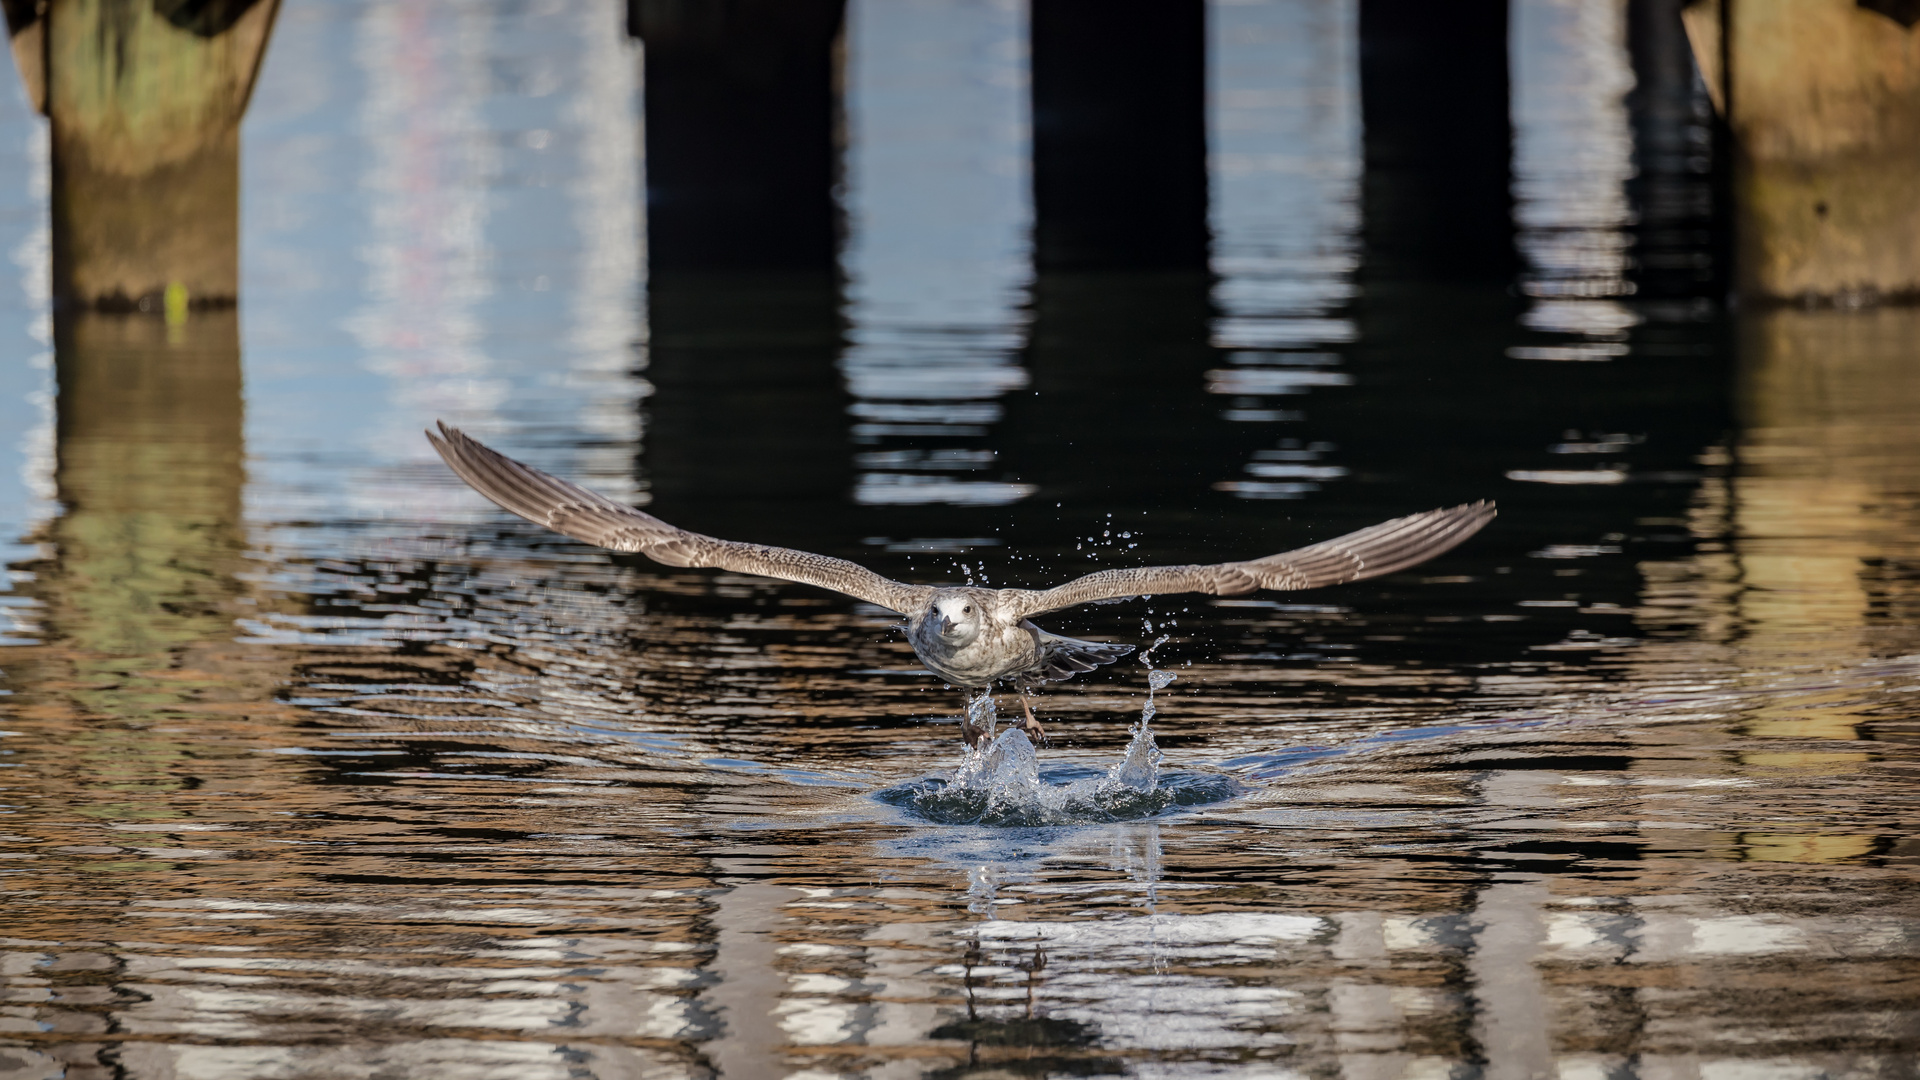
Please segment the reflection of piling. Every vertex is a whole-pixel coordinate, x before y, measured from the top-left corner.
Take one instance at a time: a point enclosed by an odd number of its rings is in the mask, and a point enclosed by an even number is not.
[[[1361,0],[1359,14],[1365,164],[1363,228],[1370,276],[1412,276],[1458,280],[1509,280],[1519,267],[1513,243],[1510,168],[1512,136],[1509,103],[1507,3],[1503,0]]]
[[[1778,306],[1743,312],[1736,322],[1738,435],[1725,458],[1732,475],[1705,479],[1688,516],[1701,550],[1686,559],[1640,563],[1646,584],[1638,621],[1650,633],[1634,661],[1644,673],[1784,671],[1816,661],[1826,668],[1920,649],[1920,589],[1914,588],[1912,568],[1920,563],[1920,434],[1911,419],[1920,409],[1920,366],[1913,364],[1913,342],[1920,337],[1920,307],[1888,305],[1858,312]],[[1853,727],[1871,708],[1869,700],[1842,692],[1845,701],[1809,711],[1803,700],[1754,712],[1746,731],[1767,736],[1856,738]]]
[[[90,654],[138,657],[141,664],[161,665],[166,651],[197,642],[230,640],[232,615],[224,609],[238,588],[234,580],[241,548],[242,404],[237,315],[230,311],[199,313],[182,325],[167,326],[159,320],[81,313],[56,320],[58,494],[64,512],[51,526],[58,564],[48,613],[57,637]]]
[[[279,0],[236,0],[215,4],[168,0],[53,0],[43,6],[7,3],[16,56],[31,96],[52,121],[52,262],[54,295],[65,306],[127,308],[231,303],[238,292],[239,124],[266,45]]]
[[[1203,272],[1157,272],[1129,274],[1041,274],[1033,289],[1033,322],[1025,358],[1034,393],[1008,397],[1009,469],[1037,483],[1048,497],[1064,496],[1082,504],[1158,504],[1201,488],[1233,464],[1244,448],[1222,440],[1218,419],[1221,399],[1205,393],[1206,372],[1218,356],[1207,335],[1214,312]]]
[[[1913,364],[1913,343],[1920,334],[1920,312],[1898,308],[1858,314],[1780,310],[1754,313],[1741,320],[1741,474],[1734,482],[1731,505],[1740,583],[1738,601],[1745,633],[1742,645],[1754,669],[1785,666],[1810,653],[1810,641],[1830,653],[1834,641],[1859,636],[1858,656],[1910,651],[1915,646],[1912,617],[1920,601],[1899,570],[1920,560],[1920,513],[1914,509],[1920,489],[1920,430],[1912,423],[1920,404],[1920,370]]]
[[[649,287],[649,398],[646,469],[655,507],[670,519],[732,535],[765,532],[765,504],[784,504],[784,521],[804,516],[798,505],[841,502],[850,486],[844,384],[836,366],[843,338],[836,264],[839,227],[832,194],[837,175],[838,45],[845,0],[629,0],[629,31],[643,40]]]
[[[1205,5],[1199,0],[1032,0],[1031,15],[1035,260],[1047,269],[1135,269],[1204,268],[1208,248],[1205,92]]]
[[[648,403],[646,467],[655,509],[669,520],[730,535],[766,534],[766,504],[781,504],[783,517],[792,519],[805,504],[839,505],[851,485],[844,382],[836,365],[843,338],[838,288],[819,274],[665,274],[655,271],[649,283],[649,380],[656,388]]]
[[[17,696],[5,699],[31,710],[43,739],[65,751],[41,778],[57,785],[60,803],[80,818],[151,818],[187,813],[174,801],[209,777],[194,764],[208,749],[193,733],[213,712],[245,699],[250,713],[271,713],[271,693],[285,666],[245,656],[234,639],[242,553],[242,395],[236,312],[198,312],[185,324],[91,312],[56,312],[56,482],[61,511],[35,538],[49,555],[23,587],[38,601],[42,644],[16,650],[7,674]]]
[[[832,192],[837,175],[836,143],[838,42],[845,0],[629,0],[629,31],[644,41],[644,112],[649,261],[654,269],[682,270],[831,268],[835,261],[837,225]]]
[[[1827,301],[1849,306],[1889,298],[1920,299],[1920,32],[1913,28],[1920,15],[1911,4],[1835,0],[1699,0],[1683,12],[1703,77],[1731,131],[1736,289],[1751,300]]]

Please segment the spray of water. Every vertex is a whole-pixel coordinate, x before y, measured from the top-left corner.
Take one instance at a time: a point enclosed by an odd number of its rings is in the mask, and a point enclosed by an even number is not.
[[[1140,658],[1148,664],[1148,696],[1122,757],[1104,770],[1074,763],[1043,769],[1033,745],[1021,727],[1010,727],[996,735],[997,717],[991,693],[983,693],[968,703],[967,724],[983,735],[975,749],[968,750],[950,776],[928,778],[880,793],[883,799],[940,822],[1018,826],[1125,820],[1149,817],[1176,806],[1213,802],[1237,793],[1240,785],[1217,773],[1199,772],[1162,776],[1163,753],[1156,744],[1151,725],[1157,713],[1155,694],[1175,681],[1174,673],[1151,667],[1152,651],[1168,639],[1161,637]]]
[[[1131,739],[1122,759],[1109,769],[1106,778],[1109,783],[1142,794],[1151,793],[1158,786],[1159,766],[1164,754],[1156,745],[1150,723],[1157,714],[1154,694],[1175,680],[1174,673],[1149,667],[1149,696],[1143,705],[1139,722],[1130,728]]]

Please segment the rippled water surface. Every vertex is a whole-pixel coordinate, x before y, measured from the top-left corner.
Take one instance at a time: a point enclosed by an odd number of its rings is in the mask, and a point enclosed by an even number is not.
[[[244,305],[169,328],[158,319],[46,316],[45,133],[10,86],[0,124],[0,241],[17,267],[0,303],[0,519],[11,583],[0,597],[0,1077],[1310,1076],[1355,1079],[1766,1080],[1913,1075],[1920,1050],[1920,808],[1920,313],[1719,312],[1689,297],[1633,293],[1632,247],[1646,240],[1652,137],[1635,134],[1618,6],[1593,0],[1521,0],[1513,22],[1519,287],[1368,274],[1353,7],[1332,0],[1218,4],[1212,11],[1213,275],[1031,274],[1023,10],[1005,3],[855,1],[847,25],[844,280],[829,289],[762,278],[647,287],[637,56],[615,3],[313,3],[287,3],[245,130]],[[964,699],[920,671],[889,613],[825,592],[602,553],[495,512],[443,470],[418,432],[436,417],[696,530],[844,555],[906,580],[1038,585],[1098,567],[1257,556],[1421,508],[1495,497],[1500,520],[1458,551],[1403,575],[1314,593],[1148,599],[1054,614],[1050,630],[1158,648],[1043,694],[1046,746],[1010,730],[972,757],[957,738]]]

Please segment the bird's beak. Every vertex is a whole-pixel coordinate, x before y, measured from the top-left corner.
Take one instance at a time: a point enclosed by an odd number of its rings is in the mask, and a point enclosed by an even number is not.
[[[941,633],[944,634],[950,633],[954,626],[953,620],[950,617],[942,616]]]

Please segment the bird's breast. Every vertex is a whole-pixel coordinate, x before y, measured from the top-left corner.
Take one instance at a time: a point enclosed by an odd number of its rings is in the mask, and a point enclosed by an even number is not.
[[[1032,635],[1020,627],[989,628],[965,646],[954,647],[941,640],[937,632],[928,627],[925,631],[909,633],[909,639],[918,657],[927,668],[955,686],[982,687],[996,680],[1032,667],[1037,657],[1037,647]]]

